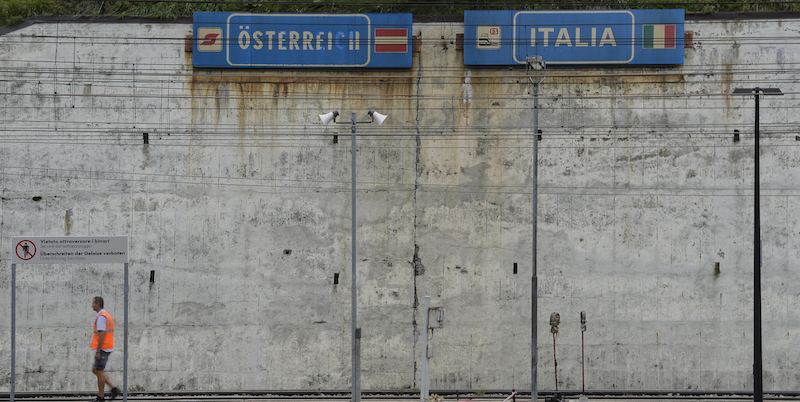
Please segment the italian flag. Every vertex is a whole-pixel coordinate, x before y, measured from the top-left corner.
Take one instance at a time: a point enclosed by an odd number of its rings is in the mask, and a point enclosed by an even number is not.
[[[676,25],[643,25],[643,48],[648,49],[674,49],[676,41]]]

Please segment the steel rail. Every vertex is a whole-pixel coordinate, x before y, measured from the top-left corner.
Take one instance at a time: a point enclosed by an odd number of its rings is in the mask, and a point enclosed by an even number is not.
[[[192,391],[180,390],[176,391],[130,392],[127,399],[138,401],[231,401],[252,400],[257,401],[280,400],[351,400],[350,392],[345,390],[315,391]],[[588,391],[582,394],[580,390],[540,390],[541,399],[559,401],[585,395],[591,399],[614,400],[659,400],[727,401],[753,400],[753,391],[705,390],[674,390],[670,391],[654,390],[647,391],[635,390],[598,390]],[[91,399],[96,394],[92,392],[80,391],[30,391],[15,393],[15,400],[34,400],[38,402],[71,402]],[[430,390],[431,394],[436,394],[444,399],[467,400],[502,400],[511,394],[514,390]],[[419,392],[390,390],[362,391],[362,399],[383,400],[415,400],[419,398]],[[764,400],[781,401],[800,401],[800,391],[775,391],[764,395]],[[522,400],[530,399],[530,393],[518,393],[517,397]],[[9,401],[9,393],[0,393],[0,402]]]

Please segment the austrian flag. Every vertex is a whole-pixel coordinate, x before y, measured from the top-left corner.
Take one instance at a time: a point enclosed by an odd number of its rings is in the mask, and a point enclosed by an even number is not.
[[[676,25],[643,25],[643,49],[674,49],[676,45]]]
[[[375,53],[408,53],[408,28],[376,28],[374,37]]]

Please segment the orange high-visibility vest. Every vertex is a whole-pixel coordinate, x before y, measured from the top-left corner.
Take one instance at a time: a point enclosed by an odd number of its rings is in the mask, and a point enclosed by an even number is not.
[[[98,350],[99,334],[96,323],[100,315],[103,315],[107,320],[107,324],[105,332],[105,335],[101,349],[114,349],[114,339],[113,335],[114,331],[114,323],[113,319],[109,313],[103,310],[98,316],[95,321],[94,325],[94,329],[91,347],[94,350]]]

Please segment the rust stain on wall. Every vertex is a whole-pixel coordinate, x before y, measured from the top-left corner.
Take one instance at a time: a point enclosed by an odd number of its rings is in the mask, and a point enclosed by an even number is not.
[[[241,133],[257,132],[269,127],[315,123],[316,115],[328,109],[336,109],[343,113],[355,112],[372,107],[385,111],[392,110],[396,120],[401,117],[396,113],[410,111],[413,98],[415,81],[410,72],[399,75],[383,73],[312,74],[299,76],[277,74],[264,77],[251,72],[212,72],[207,75],[193,75],[189,83],[191,98],[193,126],[234,117]]]
[[[733,85],[734,79],[733,64],[725,62],[723,66],[722,80],[723,88],[723,93],[727,93],[729,94],[733,92]],[[725,107],[725,118],[727,119],[731,117],[731,97],[729,96],[724,97]]]

